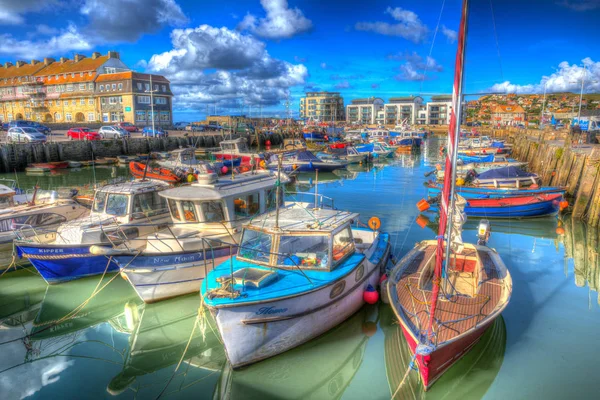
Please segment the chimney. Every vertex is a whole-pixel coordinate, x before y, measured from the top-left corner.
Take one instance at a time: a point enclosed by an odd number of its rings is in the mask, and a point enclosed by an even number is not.
[[[4,67],[8,69],[9,68],[13,66],[14,65],[10,62],[5,62]]]
[[[92,55],[92,59],[95,59],[101,56],[101,53],[97,52],[93,52]]]
[[[36,60],[32,59],[31,61],[31,65],[35,65],[41,62],[38,60]]]
[[[56,61],[55,60],[54,58],[53,58],[44,58],[44,64],[47,66]]]
[[[119,59],[120,57],[119,58],[119,53],[115,51],[109,51],[107,55],[108,55],[108,58],[114,58]]]
[[[74,58],[75,63],[76,62],[80,62],[79,61],[85,58],[85,55],[77,54],[76,54]]]
[[[69,59],[65,57],[62,57],[59,59],[61,64],[62,63],[63,63],[69,60]]]
[[[26,64],[25,61],[19,60],[17,61],[16,62],[16,67],[18,68]]]

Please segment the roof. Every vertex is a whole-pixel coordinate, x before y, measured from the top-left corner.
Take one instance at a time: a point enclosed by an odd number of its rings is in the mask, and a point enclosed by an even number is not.
[[[186,200],[197,201],[218,200],[235,195],[252,192],[266,188],[273,187],[274,189],[277,178],[276,174],[270,171],[258,171],[255,173],[248,173],[235,175],[233,179],[226,177],[222,177],[213,183],[197,183],[187,186],[182,186],[161,192],[160,195],[166,198],[177,200]],[[282,182],[286,183],[289,179],[282,173]]]
[[[56,61],[52,63],[35,74],[35,76],[46,76],[51,75],[76,73],[94,71],[104,64],[109,58],[108,56],[100,56],[96,58],[86,57],[77,62],[73,60],[65,60],[64,62]]]
[[[140,80],[145,80],[149,81],[152,75],[152,81],[158,83],[170,83],[170,81],[164,77],[160,75],[148,74],[139,73],[132,71],[125,71],[121,72],[106,74],[102,74],[97,77],[96,82],[115,81],[135,79]]]
[[[431,96],[431,100],[434,101],[452,101],[452,95],[434,95],[436,96]]]
[[[101,192],[106,192],[122,194],[134,194],[143,193],[151,191],[160,191],[170,186],[167,183],[154,181],[143,181],[138,180],[134,181],[115,184],[107,185],[102,187],[97,190]]]
[[[346,211],[327,209],[308,210],[298,204],[280,209],[279,214],[279,231],[302,231],[325,232],[330,232],[335,230],[341,226],[358,218],[359,214]],[[275,211],[256,217],[246,226],[261,230],[273,231],[275,227]]]
[[[525,113],[524,109],[520,106],[518,105],[498,105],[494,108],[493,113],[505,113],[514,114]]]
[[[391,103],[396,102],[411,102],[415,100],[416,99],[423,99],[419,96],[408,96],[406,97],[399,97],[389,98],[389,102]]]

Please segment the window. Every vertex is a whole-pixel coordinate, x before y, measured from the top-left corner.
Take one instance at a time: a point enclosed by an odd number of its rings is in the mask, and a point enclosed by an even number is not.
[[[141,91],[143,88],[143,86],[141,82],[137,82],[137,89]]]
[[[89,71],[88,74],[90,76],[94,75],[93,74],[92,71]],[[92,85],[91,83],[90,85]]]
[[[75,77],[75,73],[71,73],[71,77],[74,78]]]
[[[117,122],[119,121],[119,117],[118,114],[120,113],[114,112],[109,113],[111,114],[111,122]]]
[[[136,121],[145,121],[146,119],[146,113],[143,111],[136,111]]]
[[[150,90],[150,87],[149,83],[145,83],[145,90],[148,91]]]
[[[101,99],[101,104],[104,105],[105,103],[105,99],[103,96]]]
[[[97,192],[92,206],[92,211],[95,212],[104,212],[104,210],[106,203],[107,193],[105,192]]]
[[[160,112],[160,120],[163,122],[168,122],[169,120],[169,112]]]
[[[166,92],[166,85],[162,85],[162,92]]]
[[[93,112],[89,112],[88,115],[88,121],[94,121],[95,119],[95,114]]]
[[[234,199],[234,212],[237,218],[244,218],[252,216],[258,214],[260,211],[259,193],[254,193],[249,195],[237,198]]]
[[[102,91],[100,92],[104,91],[104,85],[100,85],[99,87],[99,91]]]
[[[56,105],[59,106],[61,105],[61,101],[60,100],[56,100]]]
[[[80,101],[80,105],[84,105],[86,104],[85,99],[86,98],[81,98]]]
[[[150,97],[148,96],[138,96],[138,103],[143,104],[150,104]]]
[[[49,93],[54,92],[54,88],[53,86],[49,86],[47,89],[48,94]]]
[[[354,249],[354,242],[351,231],[350,227],[349,227],[341,231],[334,235],[333,240],[332,260],[335,264],[346,257],[349,254],[353,253]]]
[[[269,263],[272,240],[272,235],[249,229],[244,229],[242,240],[239,248],[238,257],[245,258],[256,262]]]
[[[167,104],[166,98],[164,97],[157,97],[153,98],[155,99],[155,104]]]
[[[112,86],[112,90],[115,91],[116,89],[116,84],[113,83]]]
[[[198,222],[198,220],[195,211],[194,203],[190,201],[181,201],[182,210],[184,215],[184,221],[187,222]]]
[[[158,85],[156,84],[154,84],[154,88],[153,89],[154,91],[158,91]]]
[[[109,100],[109,104],[117,104],[117,98],[115,97],[110,97]]]
[[[224,215],[222,204],[222,202],[213,201],[209,202],[201,202],[201,208],[204,218],[204,222],[220,222],[225,220]]]
[[[121,90],[122,90],[123,86],[123,84],[121,83],[118,84],[118,89]]]
[[[72,114],[70,113],[66,113],[65,115],[65,119],[67,122],[71,122],[72,120]]]
[[[66,89],[68,92],[72,92],[73,90],[73,86],[72,84],[68,84],[66,88]]]
[[[79,84],[79,90],[81,91],[85,91],[86,89],[86,84]]]
[[[129,199],[127,195],[119,194],[113,194],[108,194],[108,198],[106,204],[106,214],[117,216],[124,216],[127,212],[128,199]]]
[[[173,199],[168,199],[168,205],[171,212],[171,215],[174,220],[180,220],[180,216],[179,209],[178,209],[176,201],[172,200]]]
[[[84,73],[82,72],[80,72],[80,77],[83,77],[84,75]]]
[[[94,105],[94,103],[95,103],[93,98],[89,98],[88,100],[88,104],[90,105]]]
[[[329,241],[329,236],[325,235],[313,236],[280,236],[279,254],[277,262],[278,265],[291,267],[300,266],[306,268],[326,268],[328,265]]]
[[[74,98],[71,102],[71,105],[74,106],[76,105],[76,101]]]
[[[93,90],[93,83],[89,83],[88,86],[88,90]]]
[[[119,104],[122,104],[123,102],[122,96],[120,96],[118,97],[119,101]]]
[[[63,216],[58,214],[50,213],[45,213],[38,215],[38,217],[36,223],[31,225],[36,226],[44,226],[55,225],[60,224],[66,222],[66,217]]]
[[[109,117],[108,113],[103,113],[102,116],[102,121],[106,123],[109,122]]]
[[[158,192],[151,192],[147,193],[139,194],[134,197],[133,206],[133,218],[141,218],[150,217],[168,212],[167,206],[165,198],[159,196]]]
[[[109,73],[114,73],[116,72],[116,68],[112,67],[105,67],[105,69],[106,73],[111,74]]]

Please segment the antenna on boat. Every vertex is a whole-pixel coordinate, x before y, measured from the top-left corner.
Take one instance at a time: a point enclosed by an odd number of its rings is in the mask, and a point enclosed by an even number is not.
[[[144,169],[143,178],[142,176],[142,181],[144,181],[146,180],[147,172],[150,161],[150,152],[149,152],[146,160],[146,164]]]
[[[277,179],[275,184],[276,188],[276,207],[275,224],[274,228],[279,230],[279,217],[280,201],[281,179],[282,157],[281,155],[278,155],[278,166]]]

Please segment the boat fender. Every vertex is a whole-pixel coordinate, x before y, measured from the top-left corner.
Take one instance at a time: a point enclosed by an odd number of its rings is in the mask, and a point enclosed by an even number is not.
[[[221,169],[222,174],[226,174],[228,171],[228,170],[227,166],[223,166]]]
[[[363,294],[363,299],[366,303],[370,304],[374,304],[378,302],[379,298],[379,294],[371,284],[369,284]]]

